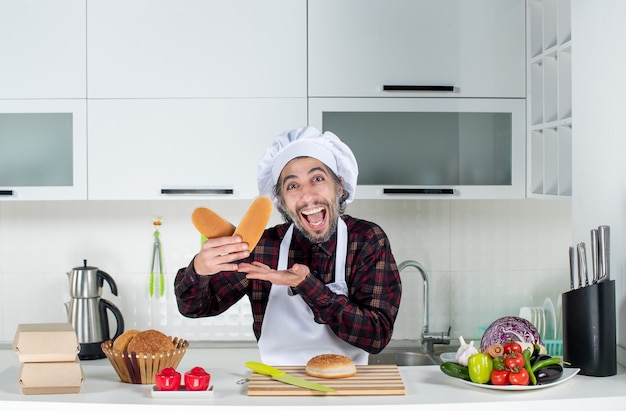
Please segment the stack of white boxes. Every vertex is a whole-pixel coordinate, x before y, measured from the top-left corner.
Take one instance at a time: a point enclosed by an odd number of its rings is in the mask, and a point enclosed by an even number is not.
[[[76,333],[70,323],[34,323],[36,324],[18,324],[13,346],[21,364],[18,379],[23,394],[36,394],[79,393],[84,379],[84,374],[78,356],[80,349]]]

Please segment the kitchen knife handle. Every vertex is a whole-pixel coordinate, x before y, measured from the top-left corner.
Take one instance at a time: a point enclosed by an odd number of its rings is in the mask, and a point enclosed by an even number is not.
[[[598,281],[605,281],[610,279],[610,271],[609,267],[610,263],[610,227],[605,225],[598,227],[598,248],[599,260],[598,258],[599,266]]]
[[[383,91],[426,91],[449,92],[454,92],[456,86],[452,85],[383,85]]]
[[[572,291],[575,287],[574,283],[574,279],[575,275],[574,276],[575,268],[575,250],[573,246],[569,246],[569,256],[570,276],[570,288]]]
[[[245,362],[245,366],[255,372],[265,375],[274,376],[278,376],[286,374],[285,372],[263,363],[250,361],[252,362]]]
[[[588,267],[587,261],[586,246],[584,242],[580,244],[582,244],[583,268],[583,274],[585,282],[585,286],[589,286]]]
[[[13,190],[0,190],[0,196],[13,196]]]
[[[592,269],[592,283],[596,283],[599,277],[598,264],[599,257],[598,250],[598,229],[591,229],[591,247]]]
[[[586,255],[584,242],[582,242],[577,245],[578,259],[578,286],[579,288],[583,286],[582,277],[583,279],[583,271],[586,277],[587,274]]]

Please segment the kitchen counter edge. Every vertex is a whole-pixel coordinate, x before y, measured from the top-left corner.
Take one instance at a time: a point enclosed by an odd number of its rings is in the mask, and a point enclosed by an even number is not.
[[[257,410],[275,410],[277,406],[305,406],[309,409],[315,409],[331,405],[346,410],[378,409],[382,406],[394,405],[394,409],[407,409],[419,404],[421,410],[446,410],[459,405],[466,411],[502,410],[504,406],[508,410],[527,410],[532,407],[543,409],[549,406],[571,406],[577,409],[584,406],[621,408],[626,401],[626,369],[619,365],[617,375],[608,377],[592,377],[579,375],[559,385],[531,391],[499,391],[470,386],[445,375],[435,366],[399,367],[406,391],[406,396],[304,396],[298,397],[248,396],[245,384],[237,383],[250,376],[250,371],[242,364],[250,358],[241,358],[241,367],[212,369],[206,362],[204,350],[189,350],[178,368],[183,371],[197,365],[205,367],[211,374],[215,390],[213,396],[201,399],[175,399],[153,398],[150,391],[153,386],[122,383],[107,359],[87,361],[81,361],[85,375],[85,380],[79,394],[29,395],[22,394],[17,378],[19,363],[0,372],[0,408],[7,409],[28,404],[30,409],[41,410],[60,405],[67,411],[85,409],[86,404],[90,410],[108,409],[113,405],[119,410],[137,410],[176,406],[177,409],[196,409],[201,406],[209,406],[214,410],[248,410],[252,407]]]

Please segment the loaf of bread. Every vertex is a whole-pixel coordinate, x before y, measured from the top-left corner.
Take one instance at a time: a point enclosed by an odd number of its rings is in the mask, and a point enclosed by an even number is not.
[[[225,220],[211,210],[203,207],[201,207],[194,210],[192,214],[192,222],[197,230],[206,238],[215,238],[227,236],[231,236],[235,231],[235,227],[229,222]]]
[[[273,204],[272,200],[265,196],[258,196],[253,201],[249,208],[234,232],[234,235],[240,235],[244,242],[248,244],[248,248],[250,252],[256,247],[270,219],[273,208]]]
[[[122,351],[120,352],[127,351],[128,345],[133,338],[141,331],[136,329],[132,329],[124,332],[115,339],[112,346],[115,351]]]
[[[342,378],[356,375],[357,372],[355,364],[351,358],[337,354],[321,354],[310,359],[307,363],[305,369],[306,374],[314,377],[325,378]]]
[[[132,338],[128,344],[127,349],[128,352],[143,353],[151,353],[166,352],[174,349],[175,347],[172,339],[160,331],[151,329],[151,330],[142,331],[138,333]]]

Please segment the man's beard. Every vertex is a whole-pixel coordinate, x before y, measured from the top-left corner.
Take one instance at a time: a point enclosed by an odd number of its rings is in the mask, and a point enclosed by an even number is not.
[[[327,208],[329,229],[327,230],[325,235],[317,235],[304,227],[301,223],[300,215],[294,215],[290,210],[286,210],[289,217],[297,229],[312,243],[317,244],[326,242],[333,236],[337,229],[339,210],[339,202],[340,200],[337,196],[335,202],[332,204],[328,203],[323,205]]]

